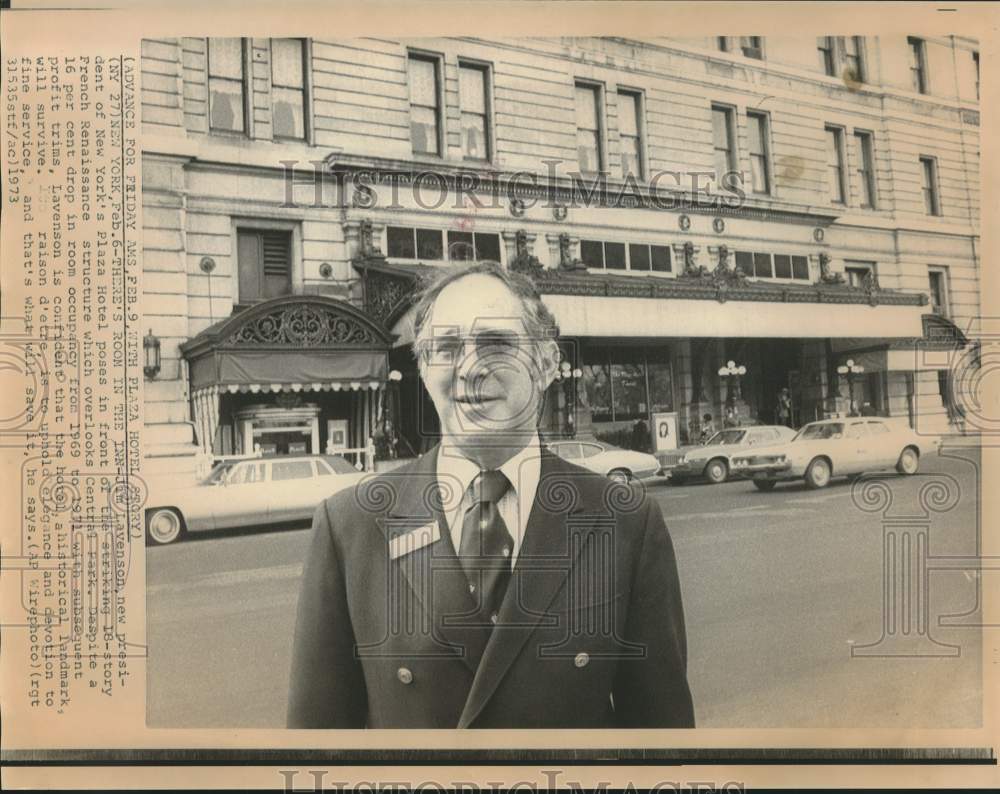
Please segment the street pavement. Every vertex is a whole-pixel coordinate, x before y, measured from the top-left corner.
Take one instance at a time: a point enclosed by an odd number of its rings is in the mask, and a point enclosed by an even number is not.
[[[646,483],[647,490],[662,508],[675,545],[682,586],[689,648],[689,674],[699,728],[954,728],[979,726],[982,719],[982,651],[976,563],[979,493],[979,457],[976,448],[956,448],[925,457],[917,476],[868,475],[853,483],[839,479],[817,492],[795,482],[761,494],[746,480],[721,485]],[[147,549],[147,617],[148,635],[147,722],[152,727],[277,727],[283,725],[290,649],[300,574],[309,538],[309,528],[287,528],[204,534],[174,545]],[[884,549],[917,554],[919,533],[929,540],[929,560],[916,587],[928,594],[926,614],[919,603],[899,600],[901,579],[886,581]],[[895,618],[883,640],[886,616]]]

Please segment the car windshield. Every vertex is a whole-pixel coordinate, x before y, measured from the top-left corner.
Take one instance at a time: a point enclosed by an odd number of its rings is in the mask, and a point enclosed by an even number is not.
[[[842,438],[845,425],[841,423],[819,423],[808,425],[802,428],[796,436],[794,440],[810,440]]]
[[[747,431],[730,429],[717,432],[707,441],[705,445],[731,445],[740,443]]]

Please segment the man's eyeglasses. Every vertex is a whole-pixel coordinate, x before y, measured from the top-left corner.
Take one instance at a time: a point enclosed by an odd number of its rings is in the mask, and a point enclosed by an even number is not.
[[[492,330],[468,335],[447,334],[418,339],[415,344],[418,352],[426,362],[434,364],[452,364],[461,360],[466,354],[466,349],[470,346],[476,357],[493,357],[516,356],[523,351],[527,351],[532,341],[530,337],[523,336],[510,332]]]

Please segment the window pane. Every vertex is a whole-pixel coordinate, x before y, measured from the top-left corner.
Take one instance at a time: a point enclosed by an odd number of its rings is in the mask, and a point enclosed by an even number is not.
[[[729,147],[728,124],[728,110],[720,108],[713,108],[712,116],[713,128],[713,146],[717,149],[727,150]]]
[[[621,135],[638,136],[638,104],[639,100],[636,95],[624,92],[620,92],[619,97],[619,131]]]
[[[240,80],[243,78],[243,55],[242,40],[238,38],[208,38],[208,61],[209,75],[215,77],[223,77]]]
[[[411,228],[387,227],[387,248],[389,257],[407,258],[409,259],[416,258],[416,253],[414,241],[414,230]]]
[[[272,83],[279,86],[298,88],[304,88],[303,69],[303,41],[299,39],[282,38],[271,40],[272,62]]]
[[[598,241],[582,240],[580,244],[580,255],[582,260],[588,267],[603,268],[604,264],[603,253],[603,244]]]
[[[580,129],[599,130],[598,120],[597,89],[593,87],[576,85],[576,115],[577,127]]]
[[[835,75],[835,66],[833,54],[833,37],[827,36],[818,38],[818,51],[820,60],[820,64],[825,74],[832,76]]]
[[[737,269],[741,270],[745,275],[751,276],[754,274],[753,261],[753,256],[750,252],[738,251],[737,250],[735,259]]]
[[[469,66],[464,66],[459,69],[460,85],[460,107],[463,112],[471,112],[481,114],[486,114],[485,93],[486,88],[485,81],[485,73],[483,69]]]
[[[646,271],[650,270],[650,247],[646,245],[629,244],[629,249],[630,269],[637,271]]]
[[[462,139],[463,153],[465,157],[475,159],[488,159],[489,154],[487,149],[486,126],[485,116],[468,113],[462,113]]]
[[[673,410],[673,396],[671,368],[669,363],[652,363],[648,363],[651,411],[656,412]]]
[[[625,256],[625,243],[607,242],[605,245],[605,266],[609,269],[625,269],[626,265]]]
[[[312,470],[311,461],[274,461],[271,465],[272,481],[288,480],[293,479],[306,479],[312,477]]]
[[[482,234],[476,233],[475,239],[476,258],[480,260],[490,260],[500,262],[500,250],[499,235],[491,234]]]
[[[587,400],[591,411],[593,422],[610,421],[612,417],[611,404],[611,391],[609,367],[605,364],[586,364],[582,367],[583,373],[583,383]]]
[[[614,417],[615,421],[634,419],[647,415],[648,410],[644,366],[640,364],[615,363],[610,366],[613,384],[614,404]]]
[[[785,255],[774,255],[774,276],[777,278],[792,278],[791,264],[791,260],[789,256]]]
[[[639,138],[623,136],[621,140],[622,175],[625,176],[631,175],[637,178],[642,178],[640,147],[641,146]]]
[[[809,269],[807,256],[792,256],[793,277],[797,279],[809,280]]]
[[[412,145],[415,152],[438,154],[437,114],[434,109],[413,106],[411,110],[411,135]]]
[[[244,116],[243,83],[237,81],[218,79],[210,79],[210,125],[212,129],[244,132]]]
[[[443,259],[442,236],[441,232],[437,230],[416,229],[417,253],[417,258],[435,260]]]
[[[411,57],[409,62],[410,100],[413,104],[431,107],[437,107],[436,70],[436,64],[433,60]]]
[[[448,231],[448,258],[457,261],[471,260],[475,258],[475,251],[473,243],[473,234],[469,232]]]
[[[754,261],[754,275],[758,277],[772,277],[771,258],[770,254],[764,253],[754,253],[753,257]]]
[[[582,171],[587,172],[596,172],[600,170],[598,139],[598,134],[592,131],[582,129],[578,129],[577,134],[578,163]]]
[[[272,113],[273,133],[274,137],[305,139],[304,110],[304,94],[302,90],[291,88],[283,88],[275,86],[272,89]]]
[[[748,129],[750,150],[751,154],[755,154],[760,155],[764,153],[764,128],[765,118],[757,114],[748,114]]]
[[[751,163],[752,189],[755,193],[768,193],[769,191],[767,170],[765,158],[759,156],[751,156]]]
[[[652,270],[660,272],[671,272],[671,251],[669,247],[665,246],[659,246],[651,245]]]

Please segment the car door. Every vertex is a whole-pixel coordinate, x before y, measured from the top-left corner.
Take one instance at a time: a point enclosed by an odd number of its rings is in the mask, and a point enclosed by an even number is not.
[[[870,437],[863,421],[847,422],[845,428],[843,441],[840,446],[843,452],[842,461],[834,461],[834,472],[841,474],[861,473],[876,467],[872,455]]]
[[[616,461],[608,459],[611,458],[599,444],[582,442],[578,445],[581,453],[581,459],[575,461],[591,470],[602,474],[618,465],[627,468],[632,468],[628,465],[628,461]]]
[[[318,480],[315,475],[314,461],[309,459],[296,459],[284,460],[275,457],[270,463],[270,522],[295,521],[310,517],[320,501]]]
[[[268,519],[268,496],[266,487],[267,471],[267,462],[260,460],[238,462],[220,486],[215,487],[212,511],[215,528],[243,526],[266,523]]]
[[[903,446],[898,434],[893,433],[891,429],[885,422],[877,420],[868,420],[866,424],[870,437],[870,445],[873,462],[877,468],[882,469],[894,467],[900,455]]]

